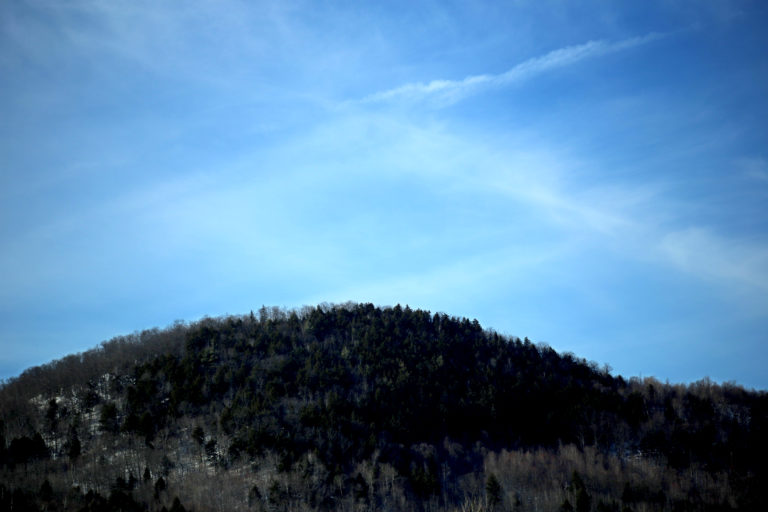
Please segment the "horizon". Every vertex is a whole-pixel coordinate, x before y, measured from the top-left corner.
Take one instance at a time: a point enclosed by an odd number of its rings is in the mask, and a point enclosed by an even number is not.
[[[635,6],[590,1],[577,6],[553,1],[391,4],[330,2],[322,7],[304,1],[189,3],[181,7],[146,2],[37,1],[0,4],[0,309],[0,380],[132,332],[274,306],[295,309],[324,302],[405,306],[478,320],[483,327],[613,367],[613,374],[686,384],[705,378],[768,391],[768,51],[768,6],[761,2],[653,1]]]

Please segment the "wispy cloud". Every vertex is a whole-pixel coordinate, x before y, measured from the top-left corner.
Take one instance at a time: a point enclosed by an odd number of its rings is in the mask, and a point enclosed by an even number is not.
[[[413,101],[433,100],[440,105],[450,105],[478,92],[484,88],[501,87],[528,80],[547,71],[568,66],[587,59],[621,51],[645,44],[660,38],[661,34],[651,33],[644,36],[631,38],[614,42],[603,40],[590,41],[583,44],[564,47],[519,63],[507,71],[499,74],[485,74],[468,76],[460,80],[434,80],[426,83],[422,82],[410,83],[391,89],[375,93],[363,99],[363,103],[380,103],[400,100]]]
[[[768,291],[768,247],[749,243],[739,240],[729,240],[715,234],[705,228],[691,228],[685,230],[666,233],[661,237],[658,247],[660,254],[682,271],[706,278],[727,282],[732,282],[757,288],[764,293]]]
[[[425,238],[442,258],[434,263],[454,270],[453,264],[465,269],[453,275],[474,275],[470,269],[478,266],[471,255],[449,257],[457,248],[448,239],[468,237],[473,230],[487,249],[481,268],[497,268],[496,275],[519,273],[518,262],[506,256],[507,244],[526,257],[535,259],[538,253],[557,250],[560,256],[590,250],[608,250],[628,262],[658,266],[737,291],[750,291],[749,297],[763,297],[768,289],[768,246],[737,235],[725,236],[723,230],[687,215],[678,208],[673,188],[662,178],[630,183],[608,177],[588,185],[578,179],[578,169],[603,167],[601,160],[580,161],[560,145],[510,134],[493,142],[468,130],[427,123],[415,123],[386,114],[349,117],[320,127],[302,139],[291,143],[277,159],[291,161],[300,169],[291,182],[306,182],[316,175],[324,176],[324,182],[313,182],[313,190],[328,190],[329,194],[341,194],[340,183],[360,184],[371,180],[378,189],[388,182],[407,182],[416,190],[420,183],[427,194],[416,199],[447,207],[442,221],[449,225],[463,225],[461,210],[469,204],[476,217],[466,220],[467,231],[412,230],[400,240],[402,246],[409,235],[412,243]],[[331,231],[351,234],[395,221],[372,205],[376,202],[367,200],[354,205],[364,207],[355,214],[361,225],[353,227],[332,224]],[[407,272],[401,279],[416,289],[434,289]],[[390,244],[386,228],[380,234],[382,251]],[[299,163],[292,147],[306,148]],[[406,210],[412,215],[418,215],[417,201]],[[355,147],[355,156],[344,155],[344,147]],[[376,283],[359,284],[362,288],[378,290]],[[501,268],[493,265],[496,260],[505,262]],[[403,283],[397,289],[409,289]]]
[[[744,158],[737,161],[737,166],[741,168],[744,176],[748,179],[764,183],[768,183],[768,160],[761,158]]]

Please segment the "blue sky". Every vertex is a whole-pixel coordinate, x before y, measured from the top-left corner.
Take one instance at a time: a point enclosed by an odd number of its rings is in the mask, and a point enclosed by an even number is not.
[[[615,368],[613,372],[685,383],[705,377],[768,390],[768,20],[765,2],[696,0],[632,2],[587,1],[435,2],[194,2],[37,0],[0,3],[0,377],[91,347],[114,336],[205,315],[241,314],[264,305],[290,307],[351,300],[386,305],[403,304],[477,319],[487,328],[541,342]]]

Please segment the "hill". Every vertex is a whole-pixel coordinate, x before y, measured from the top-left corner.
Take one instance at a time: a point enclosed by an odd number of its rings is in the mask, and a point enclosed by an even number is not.
[[[384,308],[352,303],[290,311],[263,308],[256,314],[211,319],[115,338],[96,349],[28,370],[0,387],[0,510],[575,510],[580,511],[707,510],[767,510],[768,501],[768,394],[728,384],[718,385],[705,380],[686,386],[612,376],[608,371],[577,357],[484,329],[475,321],[400,307]]]

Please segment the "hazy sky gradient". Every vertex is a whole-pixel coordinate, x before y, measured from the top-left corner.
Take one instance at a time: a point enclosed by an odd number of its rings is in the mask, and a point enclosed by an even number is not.
[[[473,318],[502,333],[529,338],[613,367],[615,373],[689,382],[706,376],[768,390],[768,71],[768,3],[743,1],[566,2],[562,1],[466,2],[194,2],[33,0],[0,3],[0,378],[15,375],[27,367],[90,348],[116,335],[206,315],[241,314],[268,304],[289,307],[351,300],[386,305],[401,304]]]

